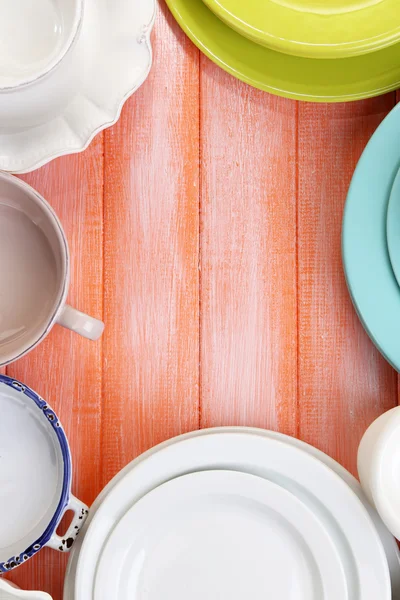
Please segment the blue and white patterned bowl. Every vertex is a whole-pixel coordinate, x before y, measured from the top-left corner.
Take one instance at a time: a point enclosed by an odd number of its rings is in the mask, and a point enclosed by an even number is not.
[[[85,520],[88,513],[88,508],[71,494],[71,459],[68,441],[56,415],[46,402],[25,385],[6,376],[0,374],[0,573],[10,571],[30,558],[45,546],[64,552],[69,551]],[[55,532],[66,511],[73,511],[74,517],[66,533],[61,537]]]

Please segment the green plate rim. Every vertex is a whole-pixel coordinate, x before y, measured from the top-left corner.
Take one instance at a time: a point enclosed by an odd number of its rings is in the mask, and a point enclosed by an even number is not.
[[[320,94],[316,95],[309,93],[301,93],[288,89],[284,89],[269,85],[255,79],[242,71],[239,71],[225,62],[215,53],[204,44],[200,38],[188,25],[181,13],[179,6],[182,2],[200,2],[204,7],[213,17],[217,21],[234,35],[242,39],[242,36],[230,28],[216,17],[208,7],[202,3],[202,0],[166,0],[166,4],[180,27],[201,52],[222,69],[236,78],[251,86],[275,95],[295,100],[322,103],[348,102],[375,97],[394,91],[400,87],[400,69],[395,81],[392,83],[356,93],[344,93]],[[276,53],[281,57],[291,59],[295,58],[304,61],[324,61],[325,63],[337,61],[350,61],[364,58],[369,55],[363,55],[360,57],[351,57],[347,59],[309,59],[301,57],[295,57],[281,53]],[[373,54],[388,52],[394,48],[400,48],[400,42]],[[247,40],[248,43],[257,46],[253,41]]]

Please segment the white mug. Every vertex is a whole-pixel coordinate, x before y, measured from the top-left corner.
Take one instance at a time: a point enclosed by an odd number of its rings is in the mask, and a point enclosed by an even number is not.
[[[8,364],[22,357],[38,345],[48,334],[55,324],[59,324],[91,340],[96,340],[103,334],[104,324],[100,321],[84,314],[66,304],[70,277],[70,261],[68,245],[63,229],[55,213],[50,206],[32,187],[13,176],[0,172],[0,367]]]
[[[362,486],[371,504],[375,507],[381,518],[389,530],[399,540],[400,538],[400,408],[399,406],[384,413],[371,424],[365,433],[360,443],[358,451],[358,472]]]

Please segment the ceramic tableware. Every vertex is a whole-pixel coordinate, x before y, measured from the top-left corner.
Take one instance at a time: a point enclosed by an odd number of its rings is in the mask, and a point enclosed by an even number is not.
[[[29,0],[12,0],[12,2],[0,2],[0,94],[32,83],[48,75],[57,68],[76,42],[78,37],[83,15],[83,0],[37,0],[33,3]]]
[[[381,124],[372,137],[363,153],[355,171],[350,187],[345,207],[342,234],[342,250],[345,273],[348,287],[355,307],[366,331],[380,351],[396,369],[400,371],[400,289],[393,271],[388,252],[386,231],[388,203],[394,180],[400,166],[400,153],[398,141],[400,134],[400,107],[396,106]]]
[[[9,571],[24,563],[45,546],[64,552],[69,551],[81,528],[88,512],[87,507],[71,494],[71,458],[67,440],[56,414],[36,393],[23,384],[4,375],[0,375],[0,514],[4,515],[0,522],[0,573]],[[66,511],[75,513],[66,533],[61,537],[55,532]]]
[[[154,488],[173,478],[191,472],[213,469],[236,470],[263,477],[281,486],[294,495],[313,511],[329,532],[341,556],[346,575],[350,598],[362,600],[391,597],[390,581],[387,559],[379,536],[367,510],[350,488],[330,469],[310,454],[283,442],[267,437],[240,432],[221,432],[179,440],[144,458],[123,476],[108,493],[99,507],[87,530],[79,555],[75,581],[75,600],[92,598],[94,581],[100,552],[111,531],[133,504]]]
[[[359,446],[358,457],[358,470],[361,482],[371,504],[375,506],[382,519],[388,528],[396,537],[400,540],[400,406],[386,412],[373,422],[364,435]]]
[[[399,41],[400,35],[400,14],[397,0],[338,0],[263,0],[204,0],[211,10],[231,27],[255,42],[285,53],[314,58],[333,58],[353,56],[376,50]]]
[[[137,90],[147,77],[152,63],[150,36],[155,16],[156,0],[84,0],[84,10],[78,39],[58,68],[30,85],[0,95],[0,170],[16,173],[24,173],[38,168],[56,157],[82,151],[87,147],[97,133],[118,121],[124,102]]]
[[[388,207],[386,227],[387,242],[391,265],[399,286],[400,284],[400,214],[400,170],[396,176],[390,195]]]
[[[154,489],[133,505],[119,522],[106,543],[100,559],[96,579],[94,596],[96,600],[145,598],[208,599],[227,597],[233,600],[249,596],[253,599],[298,597],[310,599],[349,599],[345,573],[337,550],[329,534],[310,510],[292,494],[280,486],[260,477],[232,471],[202,471],[175,478]]]
[[[341,102],[376,96],[397,88],[400,84],[400,43],[367,55],[333,60],[327,59],[313,59],[291,56],[259,45],[239,34],[224,23],[200,0],[166,0],[170,10],[183,30],[202,52],[223,69],[239,79],[257,88],[285,97],[316,102]]]
[[[101,336],[105,324],[70,307],[66,302],[69,284],[70,264],[69,251],[65,235],[58,219],[51,207],[36,191],[25,183],[10,175],[0,173],[0,277],[2,284],[2,292],[0,296],[0,366],[7,364],[23,356],[38,345],[50,331],[54,324],[58,323],[94,341]]]
[[[33,591],[25,591],[21,590],[11,583],[5,580],[0,578],[0,600],[52,600],[50,595],[46,594],[48,593]]]
[[[97,511],[113,488],[133,469],[141,462],[165,447],[170,446],[183,439],[188,439],[212,435],[216,433],[232,433],[241,431],[251,435],[276,439],[313,456],[327,466],[344,480],[361,501],[371,518],[383,544],[390,571],[392,590],[392,597],[396,598],[400,593],[400,561],[398,547],[393,537],[383,524],[378,514],[369,504],[359,483],[353,476],[338,463],[314,447],[296,439],[277,432],[251,428],[233,428],[226,427],[207,430],[195,431],[169,440],[149,450],[129,464],[110,481],[97,498],[91,508],[89,516],[84,526],[82,534],[74,545],[69,559],[64,588],[64,600],[75,600],[75,589],[76,570],[79,563],[82,543],[91,521]]]

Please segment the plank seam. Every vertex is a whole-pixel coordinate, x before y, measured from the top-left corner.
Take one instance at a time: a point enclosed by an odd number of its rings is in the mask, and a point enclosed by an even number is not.
[[[296,379],[296,388],[295,392],[296,396],[295,407],[295,434],[298,439],[300,436],[300,399],[299,395],[300,391],[300,301],[300,275],[299,271],[300,267],[299,262],[299,226],[300,220],[299,209],[300,211],[299,194],[300,185],[299,178],[299,162],[300,158],[299,153],[299,131],[300,105],[299,101],[296,101],[295,124],[296,133],[295,136],[295,191],[296,213],[296,222],[295,226],[296,240],[296,248],[295,255],[296,267],[295,271],[296,283],[295,287],[296,291]]]
[[[202,245],[202,236],[203,232],[202,221],[202,210],[203,206],[202,199],[202,193],[203,189],[202,182],[202,110],[201,101],[202,79],[201,54],[198,50],[198,92],[199,96],[198,105],[198,140],[199,144],[198,169],[198,205],[199,209],[198,238],[198,274],[199,296],[198,337],[199,341],[198,358],[199,369],[198,370],[198,429],[202,428],[202,344],[203,340],[202,329]]]

